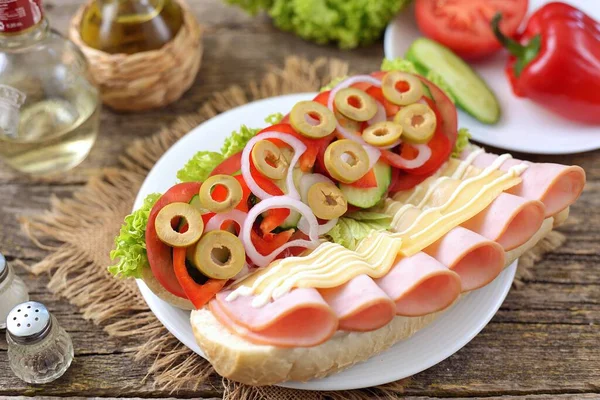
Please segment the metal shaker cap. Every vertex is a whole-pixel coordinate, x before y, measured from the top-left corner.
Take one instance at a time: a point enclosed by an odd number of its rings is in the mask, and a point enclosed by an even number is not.
[[[8,275],[8,265],[4,256],[1,252],[0,255],[0,282],[2,282]]]
[[[14,341],[23,344],[32,344],[44,338],[50,332],[51,324],[51,315],[45,306],[39,302],[29,301],[20,304],[14,307],[7,316],[7,332]]]

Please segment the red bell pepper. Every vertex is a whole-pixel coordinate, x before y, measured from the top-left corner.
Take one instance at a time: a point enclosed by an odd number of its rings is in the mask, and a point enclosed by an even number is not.
[[[528,98],[551,111],[567,119],[590,124],[600,124],[600,24],[580,10],[564,3],[554,2],[541,7],[531,16],[524,31],[514,41],[503,35],[499,28],[500,15],[496,15],[492,21],[492,27],[497,38],[511,54],[506,67],[506,72],[516,96]]]
[[[189,275],[185,262],[186,254],[186,248],[173,248],[173,267],[174,273],[185,294],[187,297],[198,310],[209,302],[224,286],[227,282],[227,280],[208,279],[206,283],[202,284],[196,283],[193,278]]]

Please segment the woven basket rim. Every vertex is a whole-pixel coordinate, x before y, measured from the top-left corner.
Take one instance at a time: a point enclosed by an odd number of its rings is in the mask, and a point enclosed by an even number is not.
[[[108,53],[89,46],[85,43],[81,37],[80,30],[83,15],[85,11],[95,0],[89,0],[79,8],[71,20],[69,31],[69,38],[78,46],[87,53],[92,54],[96,57],[103,57],[108,61],[119,60],[125,58],[134,56],[139,57],[143,57],[143,55],[152,55],[164,52],[166,48],[176,41],[188,31],[200,30],[200,36],[203,31],[185,0],[173,0],[181,6],[183,14],[183,24],[173,39],[166,43],[160,48],[132,54],[122,53]]]

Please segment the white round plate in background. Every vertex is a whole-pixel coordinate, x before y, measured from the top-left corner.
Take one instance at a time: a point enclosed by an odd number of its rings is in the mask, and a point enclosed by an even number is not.
[[[483,124],[459,109],[459,126],[469,128],[474,140],[489,145],[509,150],[538,154],[566,154],[600,149],[600,126],[585,125],[570,121],[555,115],[527,99],[516,97],[513,93],[504,71],[508,54],[503,50],[491,57],[470,65],[481,75],[496,94],[502,110],[502,117],[496,125]],[[411,43],[421,35],[414,18],[414,9],[412,5],[387,26],[384,39],[384,51],[387,58],[403,57]],[[562,0],[582,10],[597,20],[600,20],[600,0]],[[530,13],[550,0],[529,0]]]
[[[410,338],[397,344],[390,349],[345,371],[322,379],[305,382],[288,382],[282,385],[289,388],[317,390],[343,390],[374,386],[398,380],[418,373],[442,361],[460,349],[482,330],[499,308],[509,291],[516,269],[516,261],[490,284],[464,297],[433,323]],[[307,93],[276,97],[251,103],[223,113],[200,125],[181,139],[164,154],[149,173],[136,198],[134,209],[138,209],[147,195],[156,192],[164,192],[176,183],[176,173],[197,151],[204,150],[218,151],[226,137],[243,123],[252,128],[265,126],[264,117],[275,112],[287,113],[296,102],[313,98],[314,94]],[[138,286],[149,307],[169,331],[190,349],[204,357],[203,353],[195,341],[189,320],[189,313],[172,306],[155,296],[142,281],[138,279]]]

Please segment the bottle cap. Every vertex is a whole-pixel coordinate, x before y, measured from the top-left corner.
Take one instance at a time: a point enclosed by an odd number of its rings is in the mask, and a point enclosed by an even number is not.
[[[50,332],[51,324],[51,317],[49,312],[43,304],[33,301],[29,301],[20,304],[14,307],[7,316],[7,331],[10,336],[15,342],[23,344],[32,344],[41,340]]]
[[[8,266],[5,258],[3,254],[1,252],[0,255],[0,284],[8,275]]]

